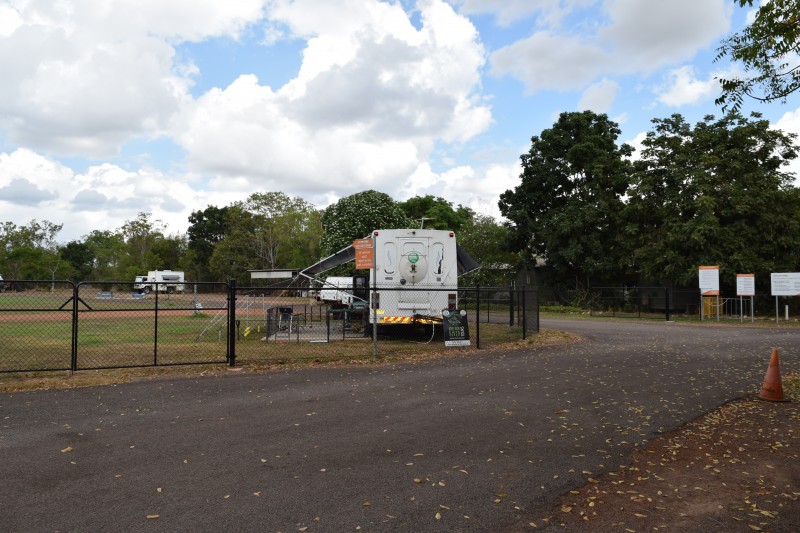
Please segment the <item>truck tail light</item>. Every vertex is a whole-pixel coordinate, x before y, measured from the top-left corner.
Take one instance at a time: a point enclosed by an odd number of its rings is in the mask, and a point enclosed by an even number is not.
[[[380,295],[377,291],[373,291],[372,296],[372,309],[376,310],[380,308]]]
[[[448,293],[448,310],[453,310],[457,308],[457,294],[453,293]]]

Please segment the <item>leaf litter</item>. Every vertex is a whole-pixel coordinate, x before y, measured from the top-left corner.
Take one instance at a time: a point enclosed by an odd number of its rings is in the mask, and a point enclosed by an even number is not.
[[[591,477],[584,471],[586,485],[563,495],[559,504],[542,521],[560,531],[762,531],[775,533],[800,531],[800,393],[793,402],[785,403],[764,401],[754,398],[744,398],[730,402],[672,432],[661,435],[634,452],[629,466]],[[785,389],[793,394],[800,376],[788,375],[784,377]]]

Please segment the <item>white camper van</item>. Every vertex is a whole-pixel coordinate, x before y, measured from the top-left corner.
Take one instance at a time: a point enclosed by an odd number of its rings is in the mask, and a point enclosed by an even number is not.
[[[136,276],[133,287],[134,291],[145,294],[157,291],[167,293],[172,293],[176,292],[181,293],[185,291],[184,278],[184,271],[178,271],[166,270],[160,271],[148,271],[147,276]]]
[[[446,230],[424,229],[390,229],[386,230],[375,230],[372,235],[376,268],[370,270],[370,287],[376,287],[378,291],[370,291],[370,308],[374,310],[378,324],[424,322],[428,319],[440,319],[443,310],[457,308],[458,271],[456,239],[454,232]],[[371,323],[373,318],[370,312]]]
[[[318,295],[318,299],[325,302],[331,302],[337,304],[351,305],[353,301],[353,296],[352,292],[353,286],[353,277],[327,277],[322,285],[319,289]]]

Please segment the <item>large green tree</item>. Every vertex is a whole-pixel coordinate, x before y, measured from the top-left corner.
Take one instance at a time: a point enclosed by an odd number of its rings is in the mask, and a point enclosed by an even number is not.
[[[374,230],[381,229],[408,228],[412,222],[397,202],[388,195],[374,190],[368,190],[345,197],[334,203],[324,210],[322,218],[323,235],[321,245],[322,253],[331,254],[351,244],[353,240],[366,237]]]
[[[292,198],[281,192],[253,193],[247,200],[233,204],[226,211],[226,221],[227,233],[224,239],[215,246],[210,262],[211,271],[219,279],[235,278],[243,283],[248,283],[247,270],[257,269],[300,268],[307,266],[318,259],[321,231],[320,214],[314,206],[298,197]]]
[[[761,2],[752,23],[740,32],[736,33],[724,40],[719,48],[715,62],[727,56],[744,67],[744,75],[720,79],[722,87],[722,94],[716,101],[724,111],[729,107],[736,112],[741,108],[745,95],[763,102],[780,101],[786,102],[786,97],[800,88],[800,3],[796,0],[771,0]],[[753,7],[754,0],[733,0],[742,7]]]
[[[620,128],[605,115],[585,111],[563,113],[552,127],[533,137],[529,152],[521,156],[522,167],[521,182],[514,190],[508,190],[501,195],[499,205],[502,215],[508,218],[513,251],[519,251],[529,265],[534,265],[537,259],[543,259],[556,281],[584,287],[589,279],[607,280],[615,275],[620,257],[623,252],[620,228],[621,214],[624,207],[623,198],[630,182],[631,165],[628,159],[634,149],[625,144],[617,145]]]
[[[124,238],[120,233],[106,230],[94,230],[84,237],[84,242],[91,252],[93,257],[92,261],[93,269],[89,279],[93,281],[126,281],[130,278],[122,272],[127,254]]]
[[[398,204],[415,226],[459,232],[463,226],[469,223],[475,215],[472,210],[461,205],[454,207],[452,203],[443,198],[428,195],[413,197]]]
[[[757,279],[767,280],[770,272],[797,269],[796,251],[800,245],[800,196],[793,184],[794,176],[783,169],[797,155],[793,136],[774,129],[756,113],[748,119],[736,113],[730,113],[719,120],[709,115],[692,128],[680,115],[654,120],[655,129],[647,134],[641,158],[636,164],[635,179],[630,190],[625,220],[626,236],[631,249],[626,266],[644,279],[689,285],[696,283],[697,267],[704,264],[718,264],[730,280],[735,273],[757,273]]]
[[[211,281],[209,264],[216,245],[224,239],[228,231],[228,215],[229,207],[218,207],[209,205],[205,210],[193,211],[189,217],[190,226],[187,231],[189,251],[192,265],[190,267],[195,273],[194,279],[201,281]]]

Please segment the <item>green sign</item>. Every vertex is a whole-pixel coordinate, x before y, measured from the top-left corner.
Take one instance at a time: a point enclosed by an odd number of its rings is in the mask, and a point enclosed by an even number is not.
[[[413,264],[418,262],[419,258],[419,256],[416,252],[412,252],[408,254],[408,261]]]

